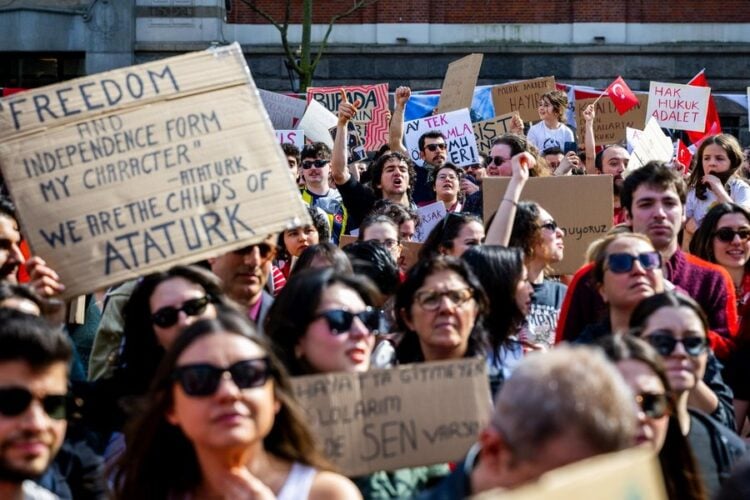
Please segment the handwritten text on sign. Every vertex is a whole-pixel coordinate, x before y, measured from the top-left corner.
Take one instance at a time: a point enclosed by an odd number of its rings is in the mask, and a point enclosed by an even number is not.
[[[465,166],[478,162],[478,152],[476,140],[468,109],[463,109],[406,122],[404,138],[406,147],[411,158],[417,165],[422,166],[424,162],[420,157],[418,141],[424,133],[435,130],[443,133],[446,138],[447,148],[447,161],[459,166]]]
[[[667,128],[702,132],[705,128],[705,124],[710,88],[668,83],[656,82],[650,82],[647,118],[654,117],[662,128]]]
[[[19,208],[20,217],[33,252],[41,255],[60,275],[69,295],[82,293],[178,263],[194,261],[254,242],[305,216],[282,153],[252,85],[239,47],[235,45],[212,52],[201,52],[93,76],[28,92],[24,102],[5,102],[0,114],[0,132],[5,138],[0,145],[3,173]],[[105,82],[135,82],[131,74],[171,75],[149,93],[144,91],[145,105],[133,100],[120,106],[112,96],[114,86]],[[102,102],[112,103],[107,114],[87,114],[83,109]],[[130,98],[141,93],[135,87],[128,90]],[[79,93],[65,94],[67,88],[82,89]],[[41,126],[47,127],[42,134],[32,133]],[[271,204],[279,209],[266,210]]]
[[[492,97],[496,116],[514,112],[518,112],[524,121],[535,121],[539,119],[538,110],[538,104],[543,94],[550,91],[555,90],[555,78],[551,76],[507,83],[492,87]]]
[[[485,362],[479,358],[456,361],[410,364],[387,370],[373,370],[358,374],[339,373],[295,378],[293,382],[295,396],[307,413],[308,421],[323,445],[326,456],[349,476],[365,474],[380,470],[387,470],[452,461],[461,458],[475,441],[480,430],[489,418],[491,403]],[[435,397],[435,387],[440,387],[440,397]]]

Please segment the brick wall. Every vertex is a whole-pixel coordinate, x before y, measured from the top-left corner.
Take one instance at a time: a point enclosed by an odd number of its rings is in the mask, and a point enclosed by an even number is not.
[[[672,0],[664,2],[656,2],[652,0],[614,0],[610,2],[570,0],[547,0],[543,2],[500,2],[496,0],[465,0],[458,2],[419,0],[380,0],[373,5],[360,10],[339,22],[350,24],[375,23],[553,23],[588,22],[672,23],[741,23],[750,22],[750,6],[747,0]],[[313,22],[317,24],[327,24],[332,16],[339,13],[351,4],[352,0],[316,0],[313,5]],[[267,24],[266,20],[254,12],[240,0],[232,0],[233,8],[228,17],[228,22],[242,24]],[[283,20],[285,2],[281,0],[257,0],[256,4],[280,21]],[[290,23],[300,23],[302,0],[292,0],[293,7]],[[458,9],[450,7],[457,4],[462,5]]]

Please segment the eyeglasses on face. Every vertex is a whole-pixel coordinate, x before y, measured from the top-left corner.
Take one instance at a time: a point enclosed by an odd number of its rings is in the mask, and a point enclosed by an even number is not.
[[[637,404],[646,417],[653,419],[658,419],[666,416],[669,412],[669,401],[666,394],[646,393],[642,393],[635,396]]]
[[[429,150],[430,152],[434,152],[438,150],[445,151],[447,147],[448,146],[444,143],[435,143],[431,144],[425,145],[425,149]]]
[[[177,367],[173,372],[172,379],[178,382],[187,395],[195,397],[203,397],[213,395],[216,391],[224,374],[228,373],[236,386],[240,389],[246,389],[264,386],[270,375],[270,361],[268,357],[242,360],[227,367],[220,367],[207,363],[190,364]]]
[[[667,330],[657,330],[643,338],[651,344],[660,355],[665,357],[671,355],[674,351],[678,343],[682,345],[686,353],[690,356],[694,357],[698,356],[707,350],[708,345],[708,341],[706,337],[693,336],[677,339],[671,335],[671,332]]]
[[[607,256],[607,269],[616,274],[627,273],[632,271],[634,263],[638,261],[644,270],[653,270],[661,267],[661,256],[657,251],[651,252],[644,252],[637,255],[633,255],[628,253],[614,253]]]
[[[259,244],[247,246],[233,251],[234,255],[243,256],[250,254],[257,248],[261,259],[266,260],[273,257],[275,254],[276,248],[272,246],[267,243],[259,243]]]
[[[364,310],[357,313],[341,309],[333,309],[320,312],[313,319],[324,318],[330,330],[333,335],[340,335],[349,332],[352,326],[355,317],[361,321],[370,333],[378,333],[380,328],[381,312],[379,309],[368,307]]]
[[[179,312],[182,311],[188,316],[197,316],[203,314],[211,300],[210,296],[206,296],[198,298],[191,299],[184,302],[180,307],[166,306],[159,309],[151,316],[152,322],[157,326],[164,328],[169,328],[176,324],[179,318]]]
[[[444,296],[455,306],[461,306],[469,300],[473,298],[474,294],[471,288],[466,288],[442,291],[428,290],[418,291],[414,297],[416,302],[426,311],[434,311],[439,309],[441,305]]]
[[[314,167],[317,168],[322,168],[329,164],[331,160],[318,159],[316,160],[308,160],[302,161],[301,165],[304,170],[307,170]]]
[[[500,166],[504,163],[512,160],[509,159],[511,158],[504,158],[500,156],[493,156],[492,159],[492,163],[496,166]]]
[[[722,242],[727,243],[731,243],[735,238],[735,236],[739,236],[741,242],[746,242],[750,237],[750,229],[742,228],[737,230],[727,227],[716,230],[713,235]]]
[[[46,414],[51,418],[57,420],[64,420],[67,414],[68,398],[66,394],[61,395],[55,394],[46,395],[42,398],[38,398],[31,393],[28,389],[21,387],[4,387],[0,389],[0,414],[7,417],[15,417],[24,413],[29,407],[32,401],[36,399],[40,402]]]

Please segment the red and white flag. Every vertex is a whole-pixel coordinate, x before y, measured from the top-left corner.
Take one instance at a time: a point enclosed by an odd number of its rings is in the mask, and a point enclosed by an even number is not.
[[[706,116],[706,124],[703,132],[687,131],[687,135],[693,144],[697,144],[705,137],[709,135],[714,135],[722,133],[721,124],[712,94],[709,98]],[[688,85],[703,87],[710,87],[705,74],[705,68],[688,82]]]
[[[687,173],[691,166],[693,155],[685,144],[679,138],[676,143],[675,150],[675,154],[676,160],[680,163],[685,166],[685,172],[682,173]]]
[[[618,76],[617,78],[605,91],[610,98],[616,109],[618,114],[622,115],[639,104],[638,98],[632,91],[621,76]]]

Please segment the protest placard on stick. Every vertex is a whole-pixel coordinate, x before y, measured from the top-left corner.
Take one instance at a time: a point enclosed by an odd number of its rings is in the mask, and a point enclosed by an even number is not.
[[[656,118],[662,128],[704,132],[705,127],[707,110],[711,87],[703,87],[651,81],[650,84],[647,115],[647,119]]]
[[[291,144],[295,146],[301,150],[304,146],[305,141],[304,138],[304,130],[274,130],[279,144]]]
[[[470,109],[473,101],[474,91],[479,74],[483,58],[483,54],[479,53],[471,54],[449,64],[443,81],[438,108],[441,113],[445,113],[465,108]]]
[[[496,116],[514,112],[518,112],[524,121],[538,121],[540,118],[537,110],[541,96],[547,92],[555,90],[555,78],[552,76],[519,81],[494,86],[492,89],[492,97]]]
[[[459,460],[476,440],[479,432],[489,419],[491,404],[486,362],[478,358],[460,360],[409,364],[386,370],[376,369],[361,373],[337,373],[300,377],[292,379],[295,396],[307,414],[307,420],[322,444],[325,455],[348,476],[357,476],[381,470],[390,470]],[[435,389],[439,387],[440,396],[436,397]]]
[[[666,162],[670,161],[673,157],[674,151],[673,145],[670,138],[665,135],[661,129],[658,122],[655,118],[651,117],[648,122],[644,130],[640,133],[633,135],[633,150],[628,165],[625,176],[644,165],[648,162],[654,160]]]
[[[497,137],[503,134],[511,132],[511,120],[516,113],[508,113],[503,115],[494,117],[492,119],[474,123],[473,127],[476,140],[479,151],[485,154],[489,154],[492,141]]]
[[[0,157],[4,178],[17,205],[20,222],[33,253],[41,256],[57,271],[66,287],[66,297],[77,295],[180,263],[192,262],[259,241],[272,233],[309,219],[250,74],[239,44],[103,73],[29,91],[0,101]]]
[[[307,104],[305,100],[261,89],[258,89],[263,104],[275,129],[284,130],[291,129],[295,129],[302,118],[304,114]]]
[[[595,140],[597,145],[608,145],[620,143],[626,140],[626,131],[628,127],[642,130],[645,125],[648,100],[648,94],[637,94],[639,104],[622,115],[620,115],[608,96],[602,97],[596,104],[596,117],[594,123]],[[584,145],[584,125],[583,110],[590,104],[594,103],[598,99],[576,99],[575,105],[577,122],[579,125],[577,129],[578,134],[578,144]]]
[[[405,122],[404,127],[404,140],[409,156],[418,166],[422,166],[424,162],[420,157],[418,142],[420,136],[429,131],[440,131],[446,137],[447,149],[447,161],[459,166],[465,166],[478,162],[478,152],[476,140],[468,109],[463,109]]]

